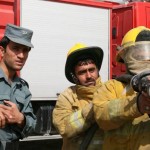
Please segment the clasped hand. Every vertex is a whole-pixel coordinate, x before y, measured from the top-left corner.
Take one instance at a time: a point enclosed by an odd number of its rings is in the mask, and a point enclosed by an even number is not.
[[[6,100],[4,100],[4,104],[0,104],[0,128],[4,128],[7,124],[15,124],[22,125],[22,124],[24,120],[24,116],[19,110],[16,104],[10,101]]]

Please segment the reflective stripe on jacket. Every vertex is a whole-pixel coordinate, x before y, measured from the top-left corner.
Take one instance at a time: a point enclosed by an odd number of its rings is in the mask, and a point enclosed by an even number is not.
[[[86,87],[86,88],[82,86],[74,86],[70,87],[67,89],[62,93],[60,95],[57,102],[53,112],[53,122],[55,126],[56,127],[63,138],[63,150],[79,150],[79,147],[87,131],[91,125],[95,122],[93,118],[90,120],[87,119],[82,116],[82,110],[84,107],[92,102],[93,94],[100,85],[101,87],[101,82],[99,78],[97,81],[97,85],[93,87]],[[88,148],[88,150],[101,150],[101,146],[103,142],[103,132],[100,130],[98,130],[92,140]],[[90,111],[88,109],[88,112],[89,112],[93,111],[92,107]],[[90,115],[89,113],[87,116],[87,118],[89,114]]]

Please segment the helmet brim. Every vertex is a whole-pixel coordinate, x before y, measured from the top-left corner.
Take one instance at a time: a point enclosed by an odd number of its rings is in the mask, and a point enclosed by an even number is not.
[[[81,48],[79,49],[74,52],[72,52],[69,56],[66,61],[65,68],[65,75],[68,80],[72,83],[75,83],[72,77],[71,73],[73,73],[73,71],[72,71],[74,68],[75,60],[76,62],[78,58],[85,55],[89,55],[89,56],[93,57],[96,62],[96,66],[98,67],[98,70],[100,70],[102,64],[103,58],[103,51],[100,47],[92,46],[93,47],[89,47]]]
[[[124,60],[121,58],[120,53],[119,51],[116,56],[116,61],[121,64],[124,64]]]

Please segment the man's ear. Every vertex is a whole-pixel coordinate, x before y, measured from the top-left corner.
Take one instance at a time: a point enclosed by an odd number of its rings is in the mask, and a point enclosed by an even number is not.
[[[1,45],[0,48],[0,57],[3,57],[5,50]]]
[[[72,78],[76,85],[77,83],[79,86],[79,81],[77,77],[72,73],[71,74]]]

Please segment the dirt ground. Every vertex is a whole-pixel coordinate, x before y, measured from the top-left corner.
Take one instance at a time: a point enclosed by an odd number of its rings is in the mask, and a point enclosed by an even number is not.
[[[40,140],[30,141],[21,141],[19,145],[19,150],[61,150],[62,143],[62,139],[52,139],[54,140],[50,139],[52,140],[42,140],[38,141]]]

